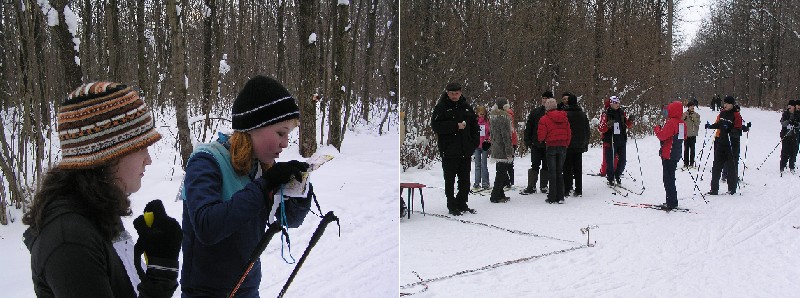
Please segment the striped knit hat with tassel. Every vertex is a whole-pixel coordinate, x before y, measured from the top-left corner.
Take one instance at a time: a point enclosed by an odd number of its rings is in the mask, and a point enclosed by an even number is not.
[[[96,82],[83,85],[70,93],[57,114],[58,131],[61,147],[62,159],[57,167],[64,169],[85,169],[97,167],[149,146],[159,140],[162,136],[154,129],[154,120],[149,108],[139,96],[137,91],[125,85],[109,82]]]

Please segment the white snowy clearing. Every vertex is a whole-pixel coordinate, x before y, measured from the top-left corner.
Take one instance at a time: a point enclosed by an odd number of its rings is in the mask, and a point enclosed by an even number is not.
[[[545,194],[520,195],[517,189],[505,192],[511,199],[508,203],[490,204],[488,196],[469,195],[469,204],[477,213],[454,217],[447,215],[440,162],[425,170],[411,169],[401,174],[401,182],[423,183],[427,216],[423,216],[418,193],[411,219],[401,219],[400,292],[419,297],[796,297],[800,291],[800,253],[800,204],[795,199],[800,190],[800,177],[788,173],[779,178],[780,146],[775,150],[760,170],[755,170],[779,142],[780,112],[743,108],[741,113],[744,120],[754,123],[748,136],[742,135],[741,156],[746,159],[747,170],[743,173],[741,161],[739,174],[745,176],[740,194],[707,196],[708,204],[700,196],[688,172],[676,171],[679,207],[689,208],[692,213],[673,212],[613,205],[612,201],[660,204],[665,202],[658,139],[652,135],[638,140],[638,153],[633,139],[628,139],[626,177],[622,181],[623,185],[635,191],[644,190],[643,195],[614,196],[601,177],[586,175],[598,172],[601,160],[601,148],[592,148],[583,155],[583,197],[568,197],[563,205],[545,203]],[[515,159],[515,185],[525,187],[530,155]],[[704,155],[697,163],[700,168],[706,165],[702,181],[696,181],[703,194],[710,189],[712,155],[708,160]],[[718,112],[700,106],[701,122],[713,122]],[[696,147],[698,158],[703,147],[704,130],[701,125]],[[591,247],[587,246],[587,236],[580,231],[590,226]],[[702,154],[707,155],[713,144],[709,139]],[[490,176],[494,182],[494,163],[489,162]],[[726,190],[726,184],[721,183],[721,193]]]
[[[332,211],[339,217],[341,225],[341,238],[335,222],[328,225],[323,236],[311,252],[286,293],[286,297],[389,297],[397,295],[398,273],[398,173],[399,139],[397,126],[391,126],[391,131],[380,136],[370,130],[357,127],[346,135],[340,153],[333,147],[321,147],[318,152],[336,156],[310,175],[322,212]],[[153,163],[146,168],[141,190],[131,196],[133,216],[123,219],[126,229],[136,238],[132,223],[151,199],[162,199],[169,215],[181,222],[182,202],[174,200],[184,174],[179,166],[175,167],[174,130],[158,124],[175,123],[173,115],[171,119],[157,119],[157,126],[164,138],[149,149]],[[31,277],[29,252],[22,242],[22,234],[27,227],[21,223],[22,211],[9,207],[13,223],[0,227],[0,284],[4,297],[35,297]],[[296,265],[285,263],[281,256],[280,238],[275,236],[261,256],[263,274],[260,292],[261,297],[276,297]],[[298,261],[308,245],[311,236],[321,220],[310,212],[301,227],[289,230],[292,247],[291,254]],[[284,150],[278,161],[304,160],[297,151],[298,130],[290,135],[290,146]],[[180,297],[180,286],[173,296]],[[318,213],[313,203],[312,210]]]

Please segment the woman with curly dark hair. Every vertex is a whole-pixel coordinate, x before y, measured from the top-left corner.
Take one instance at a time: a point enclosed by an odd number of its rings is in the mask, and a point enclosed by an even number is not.
[[[35,294],[40,297],[171,297],[177,286],[178,257],[182,236],[178,222],[167,215],[160,200],[154,200],[145,207],[145,216],[140,216],[133,221],[139,237],[135,245],[131,236],[122,225],[121,217],[131,215],[129,195],[139,190],[145,167],[151,163],[148,147],[160,139],[161,135],[155,131],[152,114],[134,89],[117,83],[98,82],[83,85],[68,95],[58,112],[58,129],[62,158],[56,166],[48,171],[37,190],[31,207],[23,217],[23,223],[30,226],[24,234],[24,241],[31,253],[31,268]],[[148,264],[146,271],[142,269],[136,252],[146,252]]]

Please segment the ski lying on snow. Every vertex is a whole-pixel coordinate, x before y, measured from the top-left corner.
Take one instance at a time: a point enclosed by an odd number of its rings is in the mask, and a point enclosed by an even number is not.
[[[612,201],[612,204],[618,206],[636,207],[637,208],[652,209],[664,211],[668,212],[672,211],[673,212],[696,213],[685,208],[675,208],[668,211],[663,209],[660,205],[645,203],[632,203],[616,201]]]
[[[612,186],[613,185],[606,185],[612,190],[612,194],[615,195],[619,195],[623,197],[628,197],[629,193],[630,192],[623,191],[623,189],[622,188],[618,188],[616,185]]]
[[[491,194],[493,188],[491,187],[487,189],[479,188],[474,188],[470,189],[470,194],[480,195],[483,196],[487,196]],[[506,192],[511,191],[520,191],[524,188],[516,186],[512,186],[509,188],[504,188],[505,193]]]

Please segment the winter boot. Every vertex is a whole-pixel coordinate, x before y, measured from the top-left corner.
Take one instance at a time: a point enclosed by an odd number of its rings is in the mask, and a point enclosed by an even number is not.
[[[509,201],[511,199],[508,197],[500,197],[496,198],[492,198],[489,200],[493,203],[505,203]]]
[[[549,174],[548,170],[541,169],[540,172],[539,177],[542,177],[539,181],[540,190],[543,194],[548,192],[548,182]]]
[[[520,192],[521,195],[528,195],[536,192],[535,188],[537,179],[537,172],[533,171],[533,169],[529,169],[528,172],[528,182],[527,187]]]

